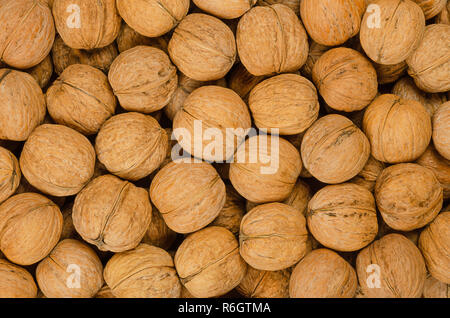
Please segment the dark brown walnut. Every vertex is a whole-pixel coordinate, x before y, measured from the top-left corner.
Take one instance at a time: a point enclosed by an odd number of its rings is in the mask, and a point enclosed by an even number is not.
[[[170,229],[165,222],[160,212],[154,207],[152,207],[152,215],[150,224],[142,240],[142,243],[145,243],[167,250],[171,247],[175,240],[177,236],[176,232]]]
[[[62,212],[63,220],[62,230],[61,235],[59,240],[61,241],[67,239],[78,239],[79,237],[78,233],[77,233],[73,223],[72,212],[73,207],[73,203],[71,202],[63,207],[61,211]]]
[[[236,289],[241,295],[247,298],[289,298],[289,284],[290,272],[288,269],[277,271],[263,271],[255,269],[250,266],[249,265],[246,274]]]
[[[263,6],[269,6],[275,4],[282,4],[287,6],[290,8],[298,15],[300,14],[300,6],[301,0],[258,0],[258,5]]]
[[[0,259],[0,298],[37,298],[37,287],[34,281],[33,277],[27,270],[7,261],[4,259]]]
[[[450,2],[447,1],[446,7],[445,5],[443,9],[436,17],[435,20],[436,25],[437,24],[445,24],[450,25]]]
[[[30,265],[35,263],[46,257],[58,242],[62,229],[63,218],[58,206],[44,196],[34,193],[23,193],[11,197],[0,205],[0,249],[9,260],[20,265]]]
[[[431,127],[431,120],[425,107],[419,102],[412,100],[407,100],[392,94],[384,94],[379,96],[372,102],[364,113],[363,124],[363,129],[371,144],[371,153],[374,158],[380,161],[390,163],[397,163],[413,161],[422,155],[430,142],[432,130]]]
[[[161,165],[165,158],[168,146],[168,137],[165,131],[152,116],[131,112],[121,114],[114,116],[105,122],[101,128],[96,138],[95,147],[99,161],[104,165],[108,171],[122,178],[130,180],[139,180],[149,175]]]
[[[302,141],[306,131],[305,132],[298,134],[285,136],[286,139],[298,149],[300,150]],[[301,172],[300,177],[305,178],[311,178],[312,176],[307,170],[305,167],[302,158],[303,168]]]
[[[291,298],[351,298],[355,295],[357,286],[357,279],[355,271],[351,265],[343,258],[336,253],[330,250],[321,248],[313,251],[306,255],[295,267],[291,274],[289,286],[289,293]]]
[[[39,263],[36,269],[36,279],[40,289],[46,298],[90,298],[94,297],[103,285],[103,266],[97,254],[88,245],[72,239],[67,239],[60,242],[52,251],[48,256]]]
[[[386,65],[380,64],[373,62],[373,65],[377,73],[378,83],[381,84],[387,84],[395,82],[402,76],[407,73],[406,72],[408,67],[405,61],[392,65]]]
[[[153,203],[160,212],[169,228],[179,233],[190,233],[201,229],[209,224],[218,216],[224,205],[226,200],[226,194],[225,185],[212,165],[204,162],[196,163],[195,162],[189,163],[178,161],[173,161],[160,170],[153,179],[150,188],[150,196]]]
[[[441,105],[436,111],[434,115],[432,120],[433,124],[433,134],[432,136],[434,145],[437,151],[446,159],[450,160],[450,101]]]
[[[424,13],[425,17],[426,20],[433,18],[443,10],[447,3],[447,0],[412,0],[420,6]]]
[[[52,9],[53,14],[57,31],[66,44],[71,48],[89,50],[105,47],[113,42],[119,33],[121,22],[121,18],[118,14],[115,0],[55,0]]]
[[[88,65],[78,64],[68,66],[47,91],[46,95],[47,107],[49,114],[55,122],[72,128],[86,135],[96,134],[104,122],[114,114],[117,102],[108,81],[107,77],[104,73],[97,69]]]
[[[240,59],[242,63],[252,75],[258,76],[297,71],[305,64],[308,54],[309,48],[306,31],[295,13],[287,6],[280,4],[276,4],[269,6],[257,6],[248,11],[240,20],[237,28],[236,41]]]
[[[345,182],[356,176],[364,167],[370,155],[370,144],[363,132],[344,116],[333,114],[322,117],[316,121],[307,131],[302,141],[301,148],[301,153],[305,167],[314,177],[323,182],[332,184]]]
[[[217,80],[224,77],[232,67],[236,59],[236,46],[234,34],[228,26],[220,20],[214,17],[205,14],[193,13],[184,18],[175,30],[169,43],[168,48],[169,54],[172,60],[179,70],[187,76],[195,80],[202,81]]]
[[[429,275],[426,280],[425,283],[423,293],[423,297],[426,298],[450,298],[450,285],[442,282]]]
[[[266,76],[255,76],[249,73],[245,67],[241,63],[237,63],[231,70],[228,75],[227,79],[228,87],[236,92],[244,101],[248,101],[248,96],[250,92],[255,86],[266,78]]]
[[[339,111],[351,112],[360,110],[367,106],[375,97],[378,91],[377,73],[370,61],[357,51],[347,48],[342,47],[329,50],[322,55],[314,65],[312,72],[312,78],[317,87],[320,94],[328,105],[332,108]]]
[[[377,160],[370,156],[366,164],[363,169],[359,172],[357,176],[350,180],[349,182],[362,186],[371,192],[373,192],[375,187],[376,181],[378,177],[381,173],[385,167],[385,164]]]
[[[45,124],[36,128],[25,143],[20,158],[20,164],[21,170],[24,176],[32,186],[47,194],[57,196],[67,196],[76,194],[88,183],[94,173],[95,159],[95,151],[88,139],[76,131],[66,126],[50,124]]]
[[[235,235],[238,235],[241,222],[243,217],[246,212],[245,207],[245,201],[230,184],[226,184],[226,199],[225,204],[216,219],[210,224],[214,226],[219,226],[223,227],[227,229]]]
[[[193,2],[197,7],[206,12],[213,15],[223,19],[233,19],[238,18],[248,11],[252,6],[256,4],[257,0],[233,0],[225,2],[221,0],[193,0]]]
[[[114,61],[111,66],[108,77],[115,94],[118,98],[121,106],[128,111],[135,111],[145,113],[150,113],[161,109],[169,103],[177,87],[178,80],[176,67],[171,62],[167,54],[157,48],[146,46],[137,46],[120,54]]]
[[[121,29],[119,34],[116,39],[117,47],[119,52],[121,53],[130,49],[134,47],[143,45],[155,47],[162,50],[167,53],[168,40],[164,36],[158,37],[147,37],[140,34],[130,27],[125,23],[122,23]]]
[[[7,149],[0,146],[0,203],[1,203],[10,197],[15,192],[18,187],[20,183],[21,177],[21,173],[18,161],[14,154]]]
[[[311,41],[309,48],[309,52],[307,60],[301,70],[302,75],[310,79],[312,79],[312,74],[313,68],[318,59],[326,52],[330,49],[331,49],[331,47],[319,44],[313,41]]]
[[[37,126],[43,121],[46,111],[45,98],[40,87],[32,76],[26,73],[5,68],[0,70],[0,90],[3,92],[0,95],[0,139],[19,141],[23,141],[27,139],[32,131]]]
[[[426,277],[426,269],[424,260],[418,248],[408,239],[404,236],[399,234],[388,234],[370,245],[357,254],[356,267],[358,278],[363,294],[369,298],[417,298],[421,297]]]
[[[37,82],[39,86],[43,89],[46,88],[53,74],[53,65],[51,55],[49,54],[44,60],[35,66],[24,71],[30,74]]]
[[[95,298],[116,298],[107,284],[105,284],[98,292],[95,296]]]
[[[181,244],[178,249],[175,256],[175,266],[182,283],[193,296],[202,298],[207,297],[214,297],[223,295],[230,291],[240,284],[245,275],[247,269],[247,265],[239,254],[239,248],[237,240],[232,233],[223,227],[211,226],[189,235]]]

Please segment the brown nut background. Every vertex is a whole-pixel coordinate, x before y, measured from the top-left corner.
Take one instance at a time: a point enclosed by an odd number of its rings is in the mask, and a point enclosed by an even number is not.
[[[16,190],[19,186],[21,178],[21,172],[19,166],[18,159],[7,149],[0,146],[0,204],[12,195]]]
[[[385,164],[381,162],[370,156],[366,164],[363,169],[359,172],[357,176],[350,180],[349,182],[362,186],[371,192],[373,192],[375,187],[376,181],[378,177],[385,168]]]
[[[447,3],[447,0],[412,0],[416,3],[421,7],[427,20],[431,18],[432,18],[438,14],[443,10]]]
[[[250,266],[249,265],[246,274],[236,289],[242,296],[249,298],[289,298],[289,288],[290,270],[287,269],[278,271],[263,271],[255,269]]]
[[[436,111],[433,117],[433,132],[432,139],[433,137],[433,142],[437,150],[442,156],[448,160],[450,160],[450,102],[446,102],[439,107]]]
[[[36,298],[37,294],[37,287],[33,277],[28,271],[18,266],[11,263],[4,259],[0,259],[0,298]]]
[[[199,8],[206,12],[223,19],[233,19],[237,18],[241,16],[251,8],[258,0],[230,0],[225,2],[221,0],[193,0],[193,3]]]

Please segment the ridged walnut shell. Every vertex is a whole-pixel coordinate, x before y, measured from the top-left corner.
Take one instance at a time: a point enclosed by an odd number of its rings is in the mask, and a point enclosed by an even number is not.
[[[426,280],[425,283],[424,287],[423,296],[425,298],[450,298],[450,285],[442,282],[429,275]]]
[[[406,72],[408,67],[405,61],[404,61],[397,64],[390,65],[386,65],[380,64],[373,62],[373,65],[377,73],[378,83],[381,84],[386,84],[395,82],[402,76],[407,73]]]
[[[290,8],[298,15],[300,14],[300,6],[301,0],[258,0],[258,5],[263,6],[269,6],[275,4],[282,4],[287,6]]]
[[[235,235],[239,234],[240,225],[243,217],[246,212],[245,207],[245,201],[230,184],[226,184],[226,199],[225,204],[216,219],[210,224],[214,226],[219,226],[223,227],[227,229]]]
[[[19,186],[21,178],[21,173],[18,161],[14,154],[7,149],[0,146],[0,203],[1,203],[10,197],[16,190]]]
[[[356,260],[356,268],[359,282],[363,293],[366,297],[373,298],[417,298],[421,297],[426,277],[426,271],[424,259],[419,250],[411,241],[404,236],[399,234],[389,234],[374,242],[359,253]]]
[[[170,229],[165,222],[160,212],[154,207],[152,207],[152,213],[151,222],[142,240],[142,243],[145,243],[167,250],[171,247],[175,240],[177,236],[176,232]]]
[[[4,259],[0,259],[0,298],[37,298],[37,287],[34,281],[33,277],[27,270],[16,265],[11,263]]]
[[[445,24],[450,25],[450,2],[447,1],[446,7],[445,5],[443,9],[436,17],[435,20],[436,25],[437,24]]]
[[[247,298],[289,298],[289,286],[290,272],[288,269],[277,271],[263,271],[255,269],[250,266],[249,265],[246,274],[236,289],[241,295]]]
[[[99,258],[92,248],[85,244],[73,239],[67,239],[60,242],[47,257],[39,263],[36,269],[36,279],[40,289],[47,298],[91,298],[95,296],[102,286],[104,281],[102,276],[103,268],[102,264]]]
[[[239,254],[239,248],[237,240],[231,232],[224,228],[213,226],[201,230],[188,236],[179,247],[175,256],[175,265],[179,276],[182,283],[192,295],[199,298],[208,297],[214,297],[223,295],[230,291],[240,284],[247,270],[247,265]]]
[[[62,229],[63,217],[57,205],[45,197],[36,193],[23,193],[11,197],[0,205],[0,249],[9,260],[20,265],[30,265],[35,263],[46,257],[58,242]]]
[[[439,107],[436,111],[433,117],[433,142],[436,149],[442,156],[448,160],[450,160],[450,102],[446,102]]]
[[[95,298],[116,298],[107,284],[105,284],[99,291],[95,296]]]
[[[433,18],[443,10],[447,3],[447,0],[412,0],[420,6],[424,13],[426,21],[427,20]]]
[[[140,34],[133,29],[125,23],[122,23],[121,29],[119,34],[116,40],[118,51],[121,53],[137,46],[141,46],[142,45],[155,47],[162,50],[167,53],[168,40],[164,36],[153,38],[147,37]]]
[[[50,124],[45,124],[36,128],[29,137],[24,146],[20,158],[20,165],[22,173],[29,183],[36,188],[44,193],[59,197],[73,195],[79,192],[89,181],[94,173],[95,159],[95,151],[88,139],[76,131],[66,126]]]
[[[322,45],[317,43],[313,41],[312,40],[309,47],[309,51],[307,60],[301,70],[302,75],[303,75],[309,79],[312,79],[312,74],[313,68],[318,59],[326,52],[330,49],[331,49],[331,47]]]
[[[248,96],[251,90],[259,83],[264,80],[268,76],[255,76],[249,73],[245,67],[241,63],[237,63],[230,71],[227,77],[227,81],[228,87],[236,92],[244,101],[248,102]]]
[[[46,88],[53,74],[53,65],[51,55],[49,54],[42,62],[33,67],[26,70],[24,71],[29,74],[36,80],[38,84],[42,89]]]
[[[377,160],[370,156],[366,164],[363,169],[359,172],[357,176],[350,180],[349,182],[359,185],[365,188],[371,192],[373,192],[375,187],[376,181],[378,177],[381,173],[385,167],[385,164]]]
[[[233,19],[238,18],[242,15],[249,10],[256,4],[257,0],[230,0],[226,1],[220,0],[193,0],[193,2],[197,7],[206,12],[222,19]]]

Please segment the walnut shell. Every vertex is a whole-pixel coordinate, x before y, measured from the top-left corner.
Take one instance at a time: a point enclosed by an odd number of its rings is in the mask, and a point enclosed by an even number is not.
[[[436,111],[433,117],[433,142],[436,149],[442,156],[448,160],[450,160],[450,101],[441,105]]]
[[[165,131],[153,117],[138,113],[125,113],[114,116],[105,122],[101,128],[96,138],[95,147],[99,161],[104,165],[108,171],[122,178],[130,180],[139,180],[149,175],[161,165],[165,158],[168,146],[168,137]]]
[[[439,281],[433,277],[432,276],[428,276],[425,282],[423,293],[423,297],[426,298],[450,298],[450,285]]]
[[[307,131],[302,141],[301,148],[301,153],[305,167],[313,176],[322,182],[332,184],[345,182],[356,176],[364,167],[370,155],[370,144],[363,132],[358,128],[349,119],[340,115],[332,114],[323,117],[316,121]]]
[[[427,20],[434,17],[438,14],[443,10],[447,3],[447,0],[412,0],[420,6],[424,13],[425,17],[426,21]]]
[[[32,131],[37,126],[43,121],[46,111],[45,98],[40,87],[32,76],[26,73],[9,69],[0,69],[0,88],[2,92],[0,95],[0,139],[19,141],[23,141],[27,139]]]
[[[438,24],[445,24],[449,25],[450,23],[450,2],[447,1],[447,4],[440,13],[436,16],[435,23]]]
[[[141,242],[168,250],[174,242],[177,236],[176,232],[170,229],[165,222],[160,212],[153,206],[152,211],[151,222]]]
[[[356,267],[359,282],[363,293],[366,297],[373,298],[416,298],[421,297],[426,277],[426,270],[424,260],[418,248],[408,239],[402,235],[398,234],[388,234],[370,245],[357,254]]]
[[[405,61],[399,62],[401,63],[390,65],[386,65],[380,64],[373,62],[373,65],[377,73],[378,83],[381,84],[387,84],[395,82],[402,76],[406,73],[408,67]]]
[[[256,4],[257,0],[233,0],[225,1],[219,0],[193,0],[193,2],[197,7],[206,12],[213,15],[223,19],[233,19],[238,18],[242,15],[249,10]]]
[[[116,298],[112,292],[112,291],[109,287],[109,286],[105,284],[99,291],[96,295],[95,298]]]
[[[23,193],[11,197],[0,205],[0,249],[7,258],[13,262],[20,265],[30,265],[35,263],[46,257],[57,243],[61,234],[63,218],[58,206],[44,196],[34,193]]]
[[[128,50],[140,45],[151,46],[159,49],[167,53],[168,40],[164,37],[159,37],[153,38],[155,37],[150,38],[142,35],[137,32],[125,23],[122,23],[121,29],[119,34],[116,39],[117,47],[119,52],[121,53]]]
[[[53,65],[52,60],[50,54],[44,59],[44,60],[35,66],[27,70],[24,71],[28,73],[29,73],[37,82],[39,86],[43,89],[47,86],[53,74]]]
[[[193,296],[202,298],[220,296],[225,294],[240,284],[247,270],[247,265],[239,254],[238,242],[231,232],[222,227],[212,226],[191,234],[182,242],[177,251],[175,257],[175,266],[182,283]]]
[[[308,54],[309,48],[306,31],[295,13],[287,6],[280,4],[276,4],[269,6],[257,6],[248,11],[240,20],[237,28],[236,41],[240,59],[242,63],[252,75],[258,76],[297,71],[305,64]]]
[[[431,138],[431,120],[424,106],[418,102],[413,100],[407,100],[392,94],[385,94],[377,97],[369,106],[365,112],[363,120],[363,129],[371,144],[371,153],[374,158],[380,161],[390,163],[397,163],[413,161],[422,155],[429,143]]]
[[[433,171],[417,164],[408,163],[394,165],[384,169],[380,176],[378,177],[375,189],[375,196],[378,208],[385,222],[393,229],[404,231],[409,231],[420,228],[431,222],[437,215],[442,208],[443,200],[443,190]]]
[[[236,289],[241,295],[247,298],[289,298],[289,287],[290,271],[286,269],[278,271],[263,271],[255,269],[250,266],[249,265],[246,274]]]
[[[344,259],[336,253],[330,250],[321,248],[314,250],[305,256],[295,267],[290,277],[289,292],[291,298],[351,298],[355,295],[357,286],[357,279],[355,271],[351,265]]]
[[[300,14],[300,6],[301,0],[258,0],[258,5],[263,6],[269,6],[275,4],[282,4],[287,6],[290,8],[298,15]]]
[[[0,203],[1,203],[10,197],[16,190],[19,186],[21,178],[21,173],[18,161],[14,154],[7,149],[0,146]]]
[[[25,144],[20,157],[20,164],[21,170],[24,176],[32,186],[45,193],[56,196],[67,196],[76,194],[88,183],[94,173],[95,159],[95,152],[93,147],[87,138],[74,130],[65,126],[49,124],[45,124],[36,128],[29,137]]]
[[[72,215],[73,203],[71,203],[63,207],[62,212],[63,220],[62,233],[61,231],[60,241],[67,239],[75,239],[79,238],[79,236],[74,226],[73,221]]]
[[[373,192],[375,187],[376,181],[378,177],[381,173],[385,167],[385,164],[381,162],[370,156],[366,164],[360,172],[359,172],[357,176],[350,180],[349,182],[359,185],[365,188],[371,192]]]
[[[0,259],[0,298],[37,298],[37,287],[34,281],[33,277],[27,270],[16,265],[11,263],[4,259]]]
[[[256,269],[273,271],[285,269],[297,263],[308,252],[308,246],[307,242],[308,236],[305,217],[296,209],[281,203],[270,203],[257,206],[247,213],[244,217],[241,223],[239,238],[240,242],[240,253],[244,260],[251,266]]]
[[[157,48],[145,46],[137,46],[120,54],[114,61],[111,66],[108,77],[115,94],[118,98],[120,103],[123,108],[129,111],[136,111],[146,113],[154,112],[161,109],[168,104],[174,93],[177,87],[177,78],[176,69],[166,54]]]
[[[441,92],[445,92],[450,90],[450,78],[449,74],[450,64],[450,25],[442,24],[432,24],[427,27],[422,41],[420,45],[406,61],[409,67],[408,72],[411,77],[413,77],[416,84],[421,90],[432,93]]]
[[[232,68],[228,75],[228,87],[236,92],[244,101],[248,101],[248,96],[250,92],[253,88],[268,76],[255,76],[249,73],[245,67],[240,63],[238,63]]]
[[[47,298],[90,298],[94,297],[103,285],[103,277],[102,275],[103,267],[100,260],[93,250],[87,245],[78,241],[70,239],[67,239],[60,242],[46,258],[40,262],[36,269],[36,278],[39,285],[40,289]]]
[[[236,46],[234,34],[228,26],[220,20],[214,17],[204,14],[193,13],[187,16],[182,21],[175,30],[169,43],[168,49],[171,59],[181,72],[193,79],[200,81],[216,80],[225,76],[233,65],[236,59]]]
[[[224,205],[218,216],[216,218],[211,224],[211,225],[223,227],[227,229],[235,235],[239,234],[240,225],[243,217],[246,212],[245,207],[245,201],[230,184],[226,184],[226,200]]]
[[[308,205],[307,221],[309,230],[316,240],[326,247],[330,248],[337,251],[356,251],[366,246],[374,240],[377,234],[378,230],[377,216],[374,197],[370,191],[358,185],[350,183],[345,183],[337,185],[330,185],[325,187],[320,190],[313,196]]]
[[[331,49],[331,47],[319,44],[313,41],[312,40],[309,47],[309,51],[307,60],[301,70],[302,75],[310,79],[312,79],[312,74],[313,68],[318,59],[326,52],[330,49]]]
[[[317,87],[320,94],[328,105],[335,110],[350,112],[360,110],[367,106],[375,97],[378,91],[377,74],[374,67],[363,55],[356,51],[348,48],[341,47],[329,50],[322,55],[314,65],[312,73],[313,80]]]
[[[179,233],[189,233],[201,229],[213,221],[219,214],[225,203],[226,197],[225,185],[212,165],[203,162],[197,163],[186,163],[177,161],[173,161],[160,170],[153,179],[150,188],[150,196],[153,203],[161,213],[168,227]],[[178,180],[183,180],[182,184]]]

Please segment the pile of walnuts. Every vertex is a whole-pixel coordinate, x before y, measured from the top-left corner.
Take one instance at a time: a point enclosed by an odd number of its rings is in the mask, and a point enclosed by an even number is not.
[[[0,298],[19,297],[125,297],[160,298],[219,297],[449,297],[450,275],[450,43],[450,1],[444,0],[75,0],[0,0]],[[221,133],[225,142],[213,152],[195,152],[210,147],[211,138],[196,139],[197,123]],[[173,159],[180,150],[195,160]],[[272,158],[277,158],[276,170],[268,172]]]

